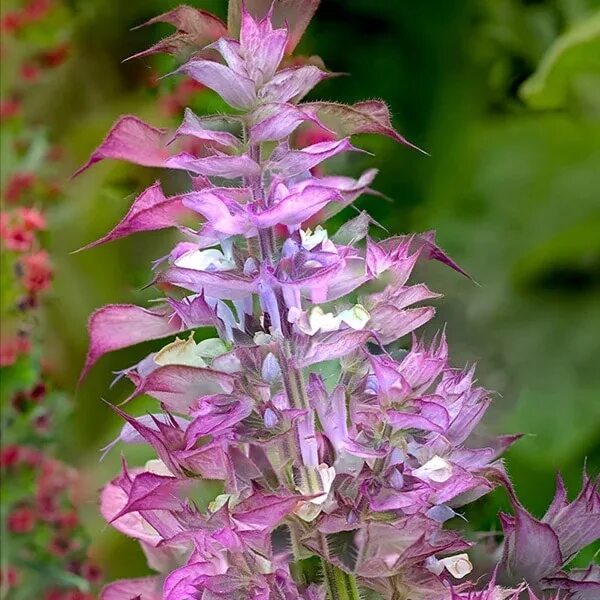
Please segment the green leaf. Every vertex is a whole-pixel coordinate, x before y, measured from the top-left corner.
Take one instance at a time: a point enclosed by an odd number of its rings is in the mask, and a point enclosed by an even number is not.
[[[590,104],[596,111],[600,111],[600,29],[600,11],[585,19],[581,20],[576,26],[555,40],[544,56],[536,72],[521,86],[520,95],[530,107],[538,109],[559,109],[568,106],[571,98],[579,96],[579,100]]]
[[[2,375],[0,378],[0,397],[4,404],[15,391],[30,389],[38,381],[40,374],[40,367],[37,359],[30,355],[19,357],[13,366],[2,368]]]

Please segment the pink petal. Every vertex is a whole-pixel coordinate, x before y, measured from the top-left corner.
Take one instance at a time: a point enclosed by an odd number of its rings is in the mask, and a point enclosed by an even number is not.
[[[317,119],[302,108],[292,104],[284,103],[269,103],[258,107],[252,114],[253,125],[249,128],[249,139],[251,143],[258,143],[268,141],[278,141],[287,137],[302,123],[308,121],[321,125]]]
[[[290,150],[284,153],[282,156],[268,162],[266,168],[279,175],[285,177],[292,177],[307,171],[316,166],[325,160],[343,152],[356,150],[350,143],[348,138],[342,140],[336,141],[321,142],[307,147],[301,150]]]
[[[228,67],[213,61],[196,59],[188,62],[179,68],[177,72],[183,72],[193,79],[218,93],[230,106],[242,110],[247,110],[255,104],[256,100],[255,83],[250,79],[236,73]]]
[[[178,426],[174,427],[168,424],[161,423],[159,420],[155,422],[157,429],[146,427],[142,422],[128,414],[116,406],[110,405],[110,407],[139,433],[144,439],[149,444],[154,448],[159,459],[163,461],[171,473],[181,477],[183,476],[183,471],[180,465],[175,459],[172,446],[177,447],[182,444],[184,433]],[[149,519],[153,514],[145,511],[143,513],[144,518]],[[160,532],[153,520],[152,525]],[[132,488],[130,484],[128,491],[130,494]]]
[[[134,395],[147,394],[157,399],[174,412],[185,413],[198,398],[205,395],[224,393],[232,394],[235,380],[232,375],[210,369],[180,365],[167,365],[156,369],[138,383]]]
[[[282,59],[287,40],[287,29],[278,29],[274,30],[268,16],[261,20],[256,20],[245,10],[242,15],[242,20],[239,37],[242,54],[245,58],[245,65],[248,75],[254,80],[257,85],[261,85],[273,76]]]
[[[248,233],[252,227],[247,215],[241,205],[240,200],[249,198],[249,190],[245,188],[212,188],[197,192],[193,192],[183,197],[183,204],[187,207],[203,216],[210,224],[214,230],[227,235],[242,235]]]
[[[147,521],[138,513],[129,513],[118,518],[116,518],[126,505],[128,500],[128,495],[126,491],[116,484],[116,480],[106,485],[102,490],[100,494],[100,511],[106,522],[111,524],[116,529],[125,535],[129,537],[143,541],[154,546],[160,543],[161,537],[158,533],[149,526]]]
[[[210,272],[178,267],[172,267],[157,276],[156,283],[166,283],[198,293],[203,293],[209,297],[235,300],[244,298],[256,291],[256,283],[254,279],[231,272]]]
[[[295,103],[299,101],[314,87],[321,81],[331,75],[324,71],[313,65],[307,65],[303,66],[285,69],[276,73],[274,77],[259,90],[259,98],[262,103],[284,103],[291,102]]]
[[[179,318],[186,329],[194,328],[199,326],[203,323],[216,325],[217,323],[215,312],[206,302],[202,295],[185,298],[180,301],[169,298],[165,299]]]
[[[165,161],[165,166],[170,168],[186,170],[204,176],[214,176],[228,178],[255,176],[259,175],[261,171],[260,166],[246,154],[232,156],[224,154],[217,154],[207,157],[199,158],[187,153],[182,153],[171,157]]]
[[[551,525],[559,538],[561,552],[566,559],[573,556],[584,547],[600,538],[600,478],[591,479],[584,471],[583,485],[581,491],[573,502],[568,503],[565,496],[566,491],[560,477],[557,482],[557,490],[555,498],[542,521]]]
[[[377,339],[384,345],[388,344],[398,339],[420,327],[432,319],[435,314],[435,309],[431,307],[425,307],[410,309],[399,309],[390,304],[383,306],[377,308],[371,312],[371,318],[368,325],[371,330],[377,332]]]
[[[146,577],[144,578],[122,580],[111,583],[105,586],[100,595],[100,600],[162,600],[162,578],[158,577]]]
[[[236,40],[224,38],[217,39],[209,48],[218,51],[224,59],[228,67],[234,72],[247,78],[248,78],[248,73],[246,67],[246,62],[243,56],[240,42]]]
[[[319,178],[319,185],[336,189],[341,192],[344,197],[348,202],[352,201],[365,191],[375,178],[378,172],[377,169],[369,169],[362,174],[358,180],[349,177],[339,176],[328,176]]]
[[[341,386],[336,387],[330,395],[324,385],[323,381],[312,373],[309,384],[309,396],[311,400],[311,405],[315,407],[325,434],[336,450],[340,448],[348,440],[347,409],[344,388]]]
[[[218,410],[208,411],[203,411],[200,415],[195,418],[186,430],[186,448],[189,449],[193,447],[199,438],[209,435],[214,436],[229,430],[252,413],[254,405],[250,398],[245,397],[238,399],[232,398],[228,404],[219,404]],[[208,402],[203,405],[207,406]]]
[[[178,54],[186,50],[197,51],[227,33],[225,25],[220,19],[208,12],[185,5],[182,5],[174,9],[151,19],[139,27],[160,23],[167,23],[176,27],[177,32],[162,40],[150,48],[129,58],[137,58],[164,52],[171,54]]]
[[[366,343],[373,334],[369,331],[344,330],[330,333],[312,336],[308,344],[304,349],[300,349],[294,360],[295,365],[300,368],[328,360],[334,360],[343,357]]]
[[[159,180],[138,196],[125,216],[110,232],[101,238],[84,246],[81,250],[88,249],[129,235],[137,232],[157,230],[177,226],[177,219],[184,213],[185,209],[179,196],[168,197],[164,196]]]
[[[259,228],[263,228],[272,227],[278,224],[293,226],[299,225],[311,217],[325,206],[330,203],[341,199],[341,195],[335,190],[331,188],[324,188],[316,186],[309,186],[300,192],[289,195],[273,206],[266,209],[258,214],[249,216],[253,223]]]
[[[192,136],[203,141],[214,142],[222,146],[231,150],[238,150],[241,146],[241,141],[234,135],[228,132],[208,128],[206,124],[210,123],[215,119],[202,119],[195,114],[191,109],[186,108],[184,114],[184,118],[181,124],[175,133],[175,137],[186,135]]]
[[[133,305],[107,305],[94,312],[89,319],[88,328],[90,342],[87,356],[80,380],[84,378],[88,371],[99,358],[107,353],[149,340],[162,338],[181,331],[181,324],[179,320],[170,318],[169,313],[164,310],[158,311],[152,311]]]
[[[367,133],[384,135],[422,152],[419,148],[404,138],[393,128],[388,107],[383,101],[377,100],[363,101],[353,105],[347,105],[331,102],[316,102],[304,104],[302,108],[313,112],[314,115],[328,127],[339,135],[345,137],[356,134]]]
[[[302,496],[284,495],[286,496],[272,495],[264,495],[260,493],[255,493],[247,499],[243,501],[235,507],[234,512],[235,520],[244,525],[244,528],[249,528],[260,531],[270,531],[284,518],[292,512],[300,500],[302,500]]]
[[[182,500],[185,496],[186,491],[194,484],[188,480],[180,479],[175,477],[159,475],[151,472],[142,472],[134,477],[128,496],[127,502],[112,520],[116,520],[128,513],[151,510],[161,510],[174,511],[181,510],[183,505]]]
[[[287,40],[287,32],[282,29],[274,31],[258,40],[256,52],[251,52],[249,61],[247,57],[247,63],[249,74],[256,83],[260,85],[272,79],[281,62]]]
[[[465,271],[450,257],[436,244],[436,235],[435,231],[428,231],[416,237],[416,243],[423,246],[425,253],[425,257],[434,260],[441,262],[459,273],[472,280],[469,274]]]
[[[309,220],[308,225],[322,223],[329,219],[355,200],[364,193],[375,193],[368,189],[378,172],[376,169],[369,169],[362,174],[358,180],[349,177],[337,176],[320,177],[317,184],[335,189],[342,195],[343,202],[329,204],[321,211]],[[340,228],[343,230],[349,227],[356,228],[360,223],[360,227],[365,233],[356,239],[353,235],[350,239],[356,241],[365,237],[368,232],[368,225],[372,223],[377,224],[366,212],[354,220],[349,221]],[[337,236],[334,241],[341,243]],[[349,224],[354,221],[353,225]]]
[[[412,402],[412,406],[416,408],[418,412],[407,412],[392,410],[388,411],[387,415],[390,422],[396,429],[406,429],[413,428],[428,431],[443,433],[448,426],[449,418],[448,413],[443,406],[435,402],[425,401],[420,400]]]
[[[189,425],[190,421],[186,418],[174,416],[163,413],[157,413],[155,414],[149,414],[137,417],[137,421],[150,428],[159,431],[157,420],[167,425],[172,419],[177,422],[178,426],[184,429]],[[102,449],[103,454],[100,460],[102,460],[107,452],[120,442],[127,444],[139,444],[144,442],[144,439],[130,423],[125,423],[122,428],[119,434],[115,439]]]
[[[188,600],[197,596],[198,589],[206,578],[207,574],[210,576],[215,570],[211,562],[190,562],[190,563],[171,572],[165,579],[163,593],[160,600]]]
[[[223,447],[228,448],[225,444],[222,445],[220,441],[213,441],[208,444],[201,445],[200,447],[188,450],[182,450],[174,452],[175,457],[185,468],[198,474],[205,479],[225,480],[228,476],[229,470],[229,458]]]
[[[530,581],[537,582],[544,577],[552,574],[559,570],[563,563],[563,558],[560,551],[558,538],[550,526],[539,521],[533,517],[519,504],[513,504],[516,513],[514,519],[501,514],[501,521],[505,536],[504,562],[509,572],[520,578]]]
[[[75,177],[94,164],[106,158],[121,160],[144,166],[163,167],[168,156],[168,152],[164,149],[164,138],[165,130],[153,127],[134,116],[122,116],[113,126],[102,143],[92,154],[86,163],[74,173]]]
[[[492,400],[487,397],[480,398],[479,394],[474,394],[474,401],[465,401],[457,416],[453,418],[450,425],[445,434],[446,438],[454,444],[459,444],[467,439],[484,415]]]
[[[270,0],[246,0],[246,7],[249,13],[258,19],[264,18],[273,6],[273,12],[271,19],[273,26],[278,27],[286,26],[289,31],[289,37],[285,52],[290,54],[297,45],[316,10],[321,0],[281,0],[275,3]],[[230,33],[235,36],[239,33],[242,17],[242,0],[229,0],[228,27]]]

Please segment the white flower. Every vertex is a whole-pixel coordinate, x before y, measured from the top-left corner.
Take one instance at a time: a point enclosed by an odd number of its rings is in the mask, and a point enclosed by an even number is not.
[[[311,229],[304,230],[300,229],[301,246],[306,250],[312,250],[320,244],[323,251],[337,254],[337,250],[335,244],[328,239],[328,231],[319,225],[315,228],[314,233]]]
[[[254,334],[253,340],[256,345],[261,346],[266,346],[270,344],[274,341],[273,336],[264,332],[260,331]]]
[[[342,311],[338,316],[341,321],[345,323],[353,329],[358,330],[364,329],[370,318],[370,314],[362,305],[358,304],[349,309]]]
[[[423,480],[428,480],[439,483],[442,483],[448,480],[452,474],[452,465],[447,461],[436,455],[420,467],[412,471],[411,475]]]
[[[213,359],[226,353],[228,348],[223,341],[218,338],[207,339],[196,344],[191,333],[189,338],[185,340],[177,338],[172,342],[163,347],[154,357],[154,362],[161,366],[175,364],[196,367],[206,367],[208,363],[203,359]]]
[[[295,512],[299,517],[305,521],[309,522],[315,519],[320,513],[322,509],[322,505],[327,501],[336,473],[335,468],[323,463],[316,467],[308,466],[304,467],[304,475],[301,485],[297,488],[300,493],[309,496],[317,493],[321,494],[309,500],[299,502]]]
[[[188,339],[184,340],[177,338],[172,342],[163,347],[154,357],[154,362],[160,366],[171,365],[182,365],[194,367],[205,367],[208,365],[200,354],[192,335]]]
[[[304,230],[300,229],[300,235],[302,247],[307,250],[312,250],[318,245],[328,240],[328,234],[327,230],[320,226],[317,226],[314,232],[310,229]]]
[[[289,321],[295,323],[299,330],[310,336],[314,335],[319,332],[330,332],[338,330],[343,322],[354,330],[363,330],[370,318],[370,315],[362,305],[357,304],[353,307],[343,311],[336,315],[331,312],[324,312],[320,306],[315,306],[307,313],[302,313],[293,307],[289,312],[288,317]]]
[[[208,510],[213,513],[216,512],[226,504],[228,503],[233,496],[230,494],[220,494],[213,499],[208,505]]]
[[[339,329],[340,322],[339,318],[334,316],[332,312],[325,313],[320,306],[313,307],[308,316],[309,330],[305,332],[312,336],[319,331],[324,332],[330,332]]]
[[[192,250],[185,253],[175,260],[174,266],[201,271],[220,272],[232,270],[236,267],[235,263],[231,258],[227,257],[219,250],[214,248],[203,250]]]
[[[466,576],[473,570],[473,566],[466,553],[465,553],[443,558],[438,560],[434,557],[430,557],[426,562],[426,567],[428,570],[436,575],[440,575],[445,568],[455,578],[460,579]]]
[[[147,461],[144,467],[144,471],[158,475],[167,476],[174,476],[167,466],[162,460],[158,459],[154,459]]]

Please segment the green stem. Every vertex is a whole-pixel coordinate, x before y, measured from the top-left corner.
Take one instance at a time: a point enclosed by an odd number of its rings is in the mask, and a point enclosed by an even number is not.
[[[303,410],[309,410],[310,406],[302,374],[302,372],[292,365],[292,348],[289,339],[285,339],[281,344],[281,349],[279,358],[282,370],[282,375],[287,396],[291,406],[296,409]]]
[[[377,458],[374,462],[373,469],[373,473],[377,475],[381,474],[385,466],[386,458]],[[388,423],[386,423],[382,435],[382,439],[389,439],[393,431],[392,426]]]
[[[292,407],[311,411],[302,371],[292,365],[293,348],[290,340],[287,336],[281,344],[280,360],[285,390]],[[354,576],[344,572],[324,559],[322,559],[324,573],[329,600],[360,600],[360,596]],[[275,241],[273,229],[259,230],[259,243],[262,260],[272,265],[275,251]],[[304,582],[304,574],[298,560],[300,548],[294,532],[292,531],[292,542],[294,553],[296,559],[292,566],[292,575],[298,583]],[[252,191],[254,200],[261,198],[264,202],[264,193],[260,177],[249,178],[248,183]],[[260,145],[249,146],[249,156],[259,163],[261,159]],[[297,428],[294,435],[297,457],[301,462],[301,456],[299,438]],[[312,489],[317,482],[310,481],[314,472],[307,468],[307,474]],[[278,301],[283,307],[283,299],[280,295]]]
[[[355,577],[345,572],[323,559],[322,564],[327,592],[327,598],[330,600],[360,600],[360,594],[357,586]]]
[[[285,390],[291,407],[297,408],[308,409],[309,407],[302,379],[302,375],[298,370],[293,368],[291,362],[291,350],[289,337],[285,335],[290,333],[282,311],[283,303],[283,298],[280,292],[277,292],[277,300],[282,320],[283,333],[286,338],[281,342],[278,359],[280,364]],[[258,230],[258,239],[261,259],[269,265],[273,265],[276,248],[274,232],[272,228]],[[245,183],[251,189],[253,200],[265,202],[265,191],[262,187],[261,175],[247,178]],[[260,144],[248,146],[248,155],[260,165],[261,161],[261,153]],[[294,440],[292,450],[299,462],[302,463],[299,437],[297,427],[293,433]],[[283,450],[288,450],[288,444],[284,443]]]
[[[294,524],[292,522],[289,527],[291,543],[294,561],[290,565],[290,571],[295,582],[300,585],[306,585],[306,579],[301,561],[302,559],[302,549],[297,530]]]

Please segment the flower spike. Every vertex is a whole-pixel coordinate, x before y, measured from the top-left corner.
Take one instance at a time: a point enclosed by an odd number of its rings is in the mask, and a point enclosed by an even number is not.
[[[302,100],[329,73],[316,65],[287,59],[319,4],[318,0],[230,0],[228,30],[201,11],[184,6],[152,20],[175,24],[177,32],[147,52],[192,50],[190,59],[177,70],[216,92],[237,114],[200,117],[187,110],[180,128],[169,134],[128,116],[120,120],[83,168],[107,157],[189,173],[190,191],[167,199],[157,183],[140,196],[120,224],[97,244],[138,231],[177,227],[187,234],[156,267],[152,284],[167,297],[154,309],[115,305],[98,310],[90,320],[90,346],[85,371],[106,352],[191,331],[188,338],[171,340],[122,374],[134,384],[131,399],[144,393],[159,402],[156,412],[137,418],[116,407],[126,424],[115,443],[147,443],[158,457],[140,468],[123,470],[102,492],[102,513],[116,529],[139,541],[156,576],[138,583],[142,600],[176,600],[234,598],[322,600],[358,600],[366,589],[385,599],[454,600],[516,600],[527,582],[536,592],[545,586],[571,595],[593,588],[597,572],[563,571],[569,558],[599,533],[597,485],[586,479],[581,496],[569,504],[561,486],[545,518],[537,521],[513,497],[515,517],[503,516],[506,540],[500,578],[515,577],[514,588],[499,587],[494,573],[483,590],[467,580],[477,566],[470,544],[443,524],[458,515],[457,510],[503,484],[510,487],[500,455],[518,436],[500,438],[479,446],[472,434],[490,404],[490,393],[476,383],[473,368],[453,368],[444,332],[428,343],[414,333],[434,318],[437,293],[410,278],[419,259],[435,260],[469,277],[436,243],[434,232],[375,240],[368,237],[372,220],[365,211],[335,231],[326,221],[370,189],[377,171],[370,169],[357,179],[327,173],[336,156],[357,150],[353,135],[378,134],[415,149],[393,126],[386,103],[375,100],[350,105]],[[128,598],[136,579],[107,586],[105,599]],[[201,505],[195,502],[207,479],[220,481],[222,492]],[[313,556],[322,562],[323,580],[309,580],[304,559]],[[218,338],[193,339],[198,328],[213,328]],[[183,210],[193,217],[193,225],[184,229],[178,221]]]

